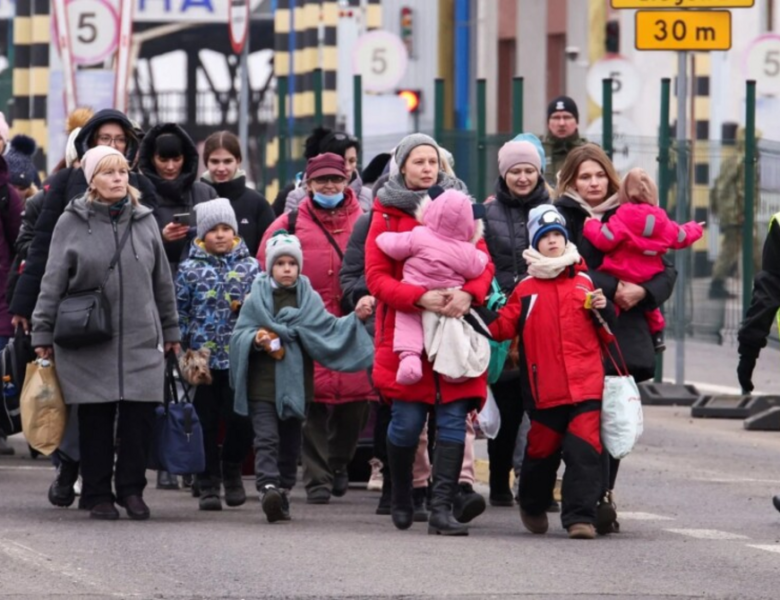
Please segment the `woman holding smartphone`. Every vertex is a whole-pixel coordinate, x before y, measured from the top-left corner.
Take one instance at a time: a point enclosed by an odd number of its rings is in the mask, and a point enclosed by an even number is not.
[[[167,258],[174,278],[180,261],[186,258],[189,249],[190,231],[195,225],[194,205],[217,197],[216,191],[206,184],[196,181],[199,157],[195,143],[181,127],[174,123],[165,123],[153,127],[145,136],[140,149],[139,169],[154,184],[158,205],[155,216],[160,227]]]

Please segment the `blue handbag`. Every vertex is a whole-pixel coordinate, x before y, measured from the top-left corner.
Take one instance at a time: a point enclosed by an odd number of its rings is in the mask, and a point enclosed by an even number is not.
[[[165,387],[164,404],[156,408],[156,417],[154,437],[155,442],[154,455],[158,468],[177,475],[202,473],[205,469],[205,456],[202,427],[183,380],[175,354],[171,351],[166,358]]]

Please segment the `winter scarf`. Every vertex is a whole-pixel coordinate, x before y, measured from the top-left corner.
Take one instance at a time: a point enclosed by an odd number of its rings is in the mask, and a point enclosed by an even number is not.
[[[278,335],[285,350],[285,357],[275,364],[276,409],[280,419],[294,418],[303,420],[305,416],[305,400],[303,366],[303,352],[328,369],[346,372],[358,372],[368,368],[373,364],[374,348],[373,342],[354,312],[339,319],[327,311],[321,297],[312,287],[308,277],[300,275],[296,284],[297,308],[285,307],[274,316],[273,279],[266,273],[262,273],[253,283],[251,291],[242,308],[230,342],[230,383],[235,392],[234,411],[242,415],[248,415],[247,392],[249,358],[258,328],[267,328]]]
[[[569,189],[563,194],[576,202],[589,216],[603,220],[604,215],[608,212],[619,207],[621,205],[617,194],[612,195],[596,207],[592,206],[573,189]]]
[[[384,206],[397,208],[413,216],[421,200],[428,195],[428,190],[411,190],[407,188],[402,174],[399,173],[390,177],[384,186],[378,191],[378,198],[381,204]],[[466,185],[460,180],[439,171],[437,185],[446,190],[453,189],[468,193]]]
[[[564,271],[569,266],[579,263],[581,258],[576,247],[573,243],[568,242],[565,248],[563,256],[557,257],[545,257],[536,250],[529,248],[524,251],[523,255],[528,265],[528,274],[535,278],[542,279],[554,279]]]

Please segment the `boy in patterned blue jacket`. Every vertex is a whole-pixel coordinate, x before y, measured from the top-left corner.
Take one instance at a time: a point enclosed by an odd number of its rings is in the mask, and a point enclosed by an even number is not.
[[[229,382],[229,342],[242,304],[259,272],[257,263],[242,239],[237,236],[238,226],[230,200],[220,198],[196,205],[197,237],[192,243],[188,258],[180,264],[176,280],[176,291],[182,342],[183,346],[192,350],[210,349],[209,365],[213,382],[208,385],[199,385],[195,393],[194,404],[203,429],[207,470],[197,475],[197,484],[200,490],[199,510],[221,510],[220,483],[224,484],[226,505],[239,507],[247,500],[241,477],[241,466],[252,445],[253,435],[251,419],[233,412],[234,398]],[[220,460],[217,437],[220,419],[225,421],[225,433]]]

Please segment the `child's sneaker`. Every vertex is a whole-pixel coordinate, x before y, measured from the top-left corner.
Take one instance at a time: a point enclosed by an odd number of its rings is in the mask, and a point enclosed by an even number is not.
[[[369,462],[371,469],[371,474],[366,489],[369,491],[381,491],[383,484],[383,476],[382,472],[383,464],[381,460],[377,458],[372,458]]]
[[[591,524],[587,523],[577,523],[568,527],[567,529],[570,539],[595,539],[596,535],[595,527]]]
[[[285,515],[284,506],[285,504],[284,495],[277,487],[272,484],[267,484],[263,489],[261,493],[261,503],[262,509],[266,516],[268,522],[273,523],[284,519]]]
[[[665,340],[664,331],[662,330],[652,335],[652,339],[655,352],[656,354],[664,352],[666,348],[665,344]]]
[[[404,385],[412,385],[420,381],[422,377],[422,363],[420,355],[410,352],[402,352],[400,355],[400,361],[396,378],[397,383]]]

